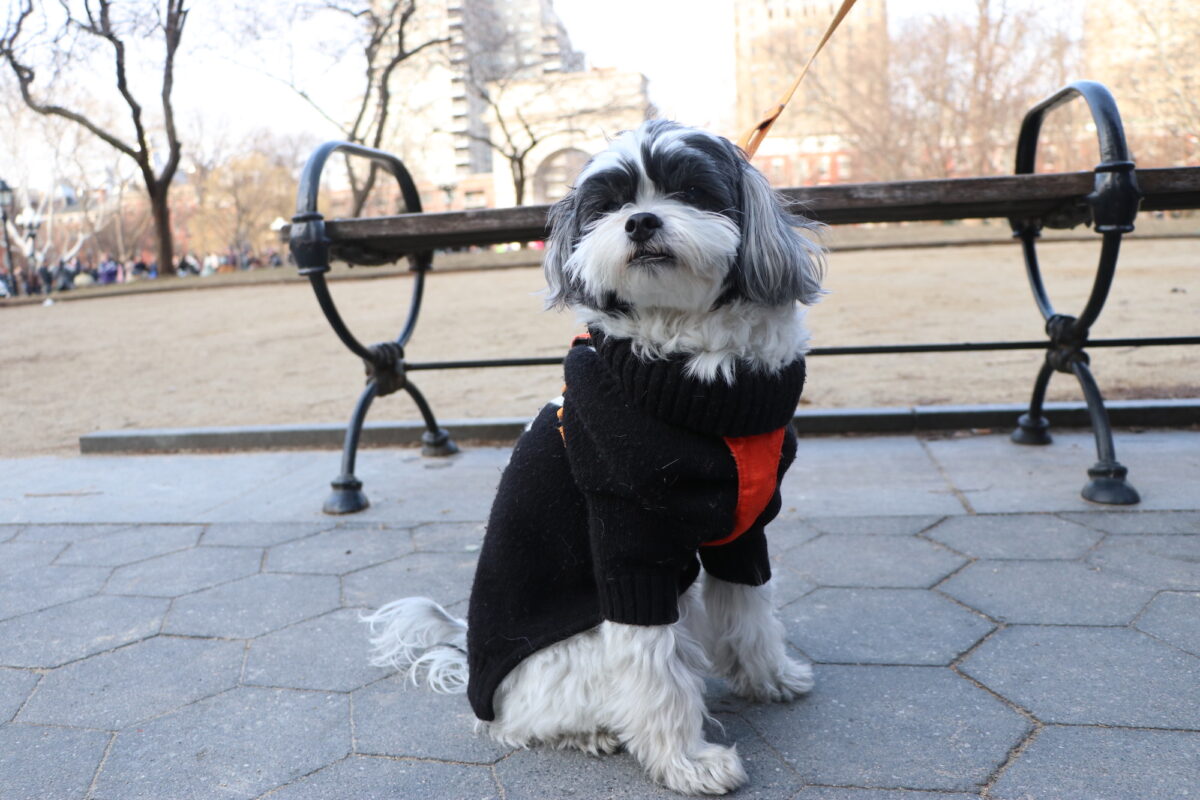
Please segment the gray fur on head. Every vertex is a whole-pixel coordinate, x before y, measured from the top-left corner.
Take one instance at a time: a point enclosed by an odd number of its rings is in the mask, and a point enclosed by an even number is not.
[[[733,269],[739,293],[754,302],[769,305],[796,300],[806,305],[813,305],[824,293],[821,286],[824,270],[824,251],[821,246],[797,232],[797,228],[814,231],[819,225],[788,212],[784,200],[770,186],[766,178],[747,161],[742,172],[742,236],[738,262]]]
[[[631,296],[630,289],[611,277],[616,268],[606,265],[609,275],[602,281],[580,258],[596,256],[579,252],[587,236],[608,235],[607,242],[623,252],[603,254],[606,259],[618,259],[621,268],[633,272],[638,249],[611,230],[613,224],[624,224],[633,214],[653,212],[665,220],[660,238],[666,244],[688,240],[704,245],[705,259],[719,265],[690,263],[683,253],[671,249],[669,262],[681,281],[689,269],[720,280],[719,291],[711,298],[715,305],[741,300],[767,306],[817,302],[822,293],[823,249],[798,232],[797,228],[812,231],[820,226],[792,214],[761,173],[748,162],[741,150],[722,137],[657,119],[622,134],[585,166],[571,192],[551,207],[544,270],[548,288],[546,307],[571,307],[618,314],[647,302],[647,296]],[[729,252],[708,245],[723,241],[717,228],[731,223],[737,228],[736,248]],[[663,285],[671,280],[662,258],[654,263]],[[693,282],[687,288],[689,297],[703,299]]]

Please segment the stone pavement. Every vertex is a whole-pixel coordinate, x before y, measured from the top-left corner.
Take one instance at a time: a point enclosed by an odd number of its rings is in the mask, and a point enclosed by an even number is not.
[[[408,450],[366,450],[358,461],[373,507],[352,519],[327,518],[318,511],[339,458],[334,452],[19,459],[0,462],[0,799],[106,800],[464,798],[655,798],[676,796],[647,782],[628,755],[601,758],[544,749],[512,752],[473,735],[467,701],[405,687],[393,673],[369,666],[359,612],[400,596],[425,593],[462,612],[487,511],[507,448],[475,447],[450,460],[425,460]],[[797,654],[816,662],[817,688],[793,705],[747,705],[712,680],[713,738],[738,744],[752,780],[737,797],[803,800],[1170,799],[1200,797],[1200,431],[1119,434],[1118,452],[1145,501],[1134,510],[1094,507],[1077,496],[1094,453],[1087,434],[1061,434],[1050,448],[1017,448],[1001,436],[806,438],[785,485],[784,512],[771,531],[780,613]]]

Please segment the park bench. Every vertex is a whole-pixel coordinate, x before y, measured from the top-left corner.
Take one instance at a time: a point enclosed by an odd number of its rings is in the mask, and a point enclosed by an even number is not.
[[[815,348],[811,356],[1045,349],[1045,361],[1036,377],[1028,410],[1016,420],[1012,440],[1018,444],[1045,445],[1051,441],[1044,411],[1045,392],[1054,371],[1073,374],[1081,387],[1098,454],[1081,494],[1094,503],[1129,505],[1140,501],[1116,455],[1108,410],[1090,370],[1086,348],[1197,345],[1200,335],[1089,340],[1089,330],[1103,310],[1115,273],[1122,236],[1132,231],[1137,211],[1167,211],[1200,208],[1200,167],[1134,170],[1115,100],[1105,86],[1082,80],[1069,85],[1029,110],[1018,135],[1015,175],[1009,176],[836,185],[784,189],[780,192],[807,216],[827,224],[1007,218],[1023,252],[1027,275],[1038,308],[1046,322],[1047,340],[938,343]],[[324,314],[342,342],[366,364],[368,381],[352,413],[345,437],[341,470],[323,510],[332,514],[354,513],[369,505],[354,467],[364,419],[374,399],[403,389],[414,401],[424,420],[423,452],[429,456],[448,455],[458,450],[410,376],[421,370],[553,365],[561,358],[521,358],[425,363],[406,361],[404,348],[417,325],[425,284],[435,249],[544,239],[548,206],[421,214],[420,198],[406,167],[392,155],[351,143],[329,141],[309,158],[300,180],[296,213],[288,232],[290,248],[300,273],[308,277]],[[414,276],[410,309],[400,335],[393,341],[365,346],[346,328],[324,279],[334,259],[361,265],[389,263],[406,256]],[[407,213],[392,216],[325,220],[318,210],[318,186],[327,159],[337,152],[374,161],[396,180]],[[1079,315],[1060,314],[1053,305],[1042,280],[1036,244],[1042,228],[1069,228],[1088,223],[1102,241],[1091,295]],[[1039,132],[1048,112],[1078,97],[1087,103],[1098,136],[1099,162],[1092,172],[1034,174]]]

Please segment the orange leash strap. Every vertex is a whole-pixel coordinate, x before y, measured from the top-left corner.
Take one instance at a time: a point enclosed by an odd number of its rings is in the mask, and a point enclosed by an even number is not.
[[[841,6],[812,54],[791,87],[781,99],[778,104],[767,111],[759,122],[749,129],[736,142],[745,152],[748,158],[753,157],[759,146],[776,120],[791,100],[798,87],[818,55],[855,3],[855,0],[843,0]]]

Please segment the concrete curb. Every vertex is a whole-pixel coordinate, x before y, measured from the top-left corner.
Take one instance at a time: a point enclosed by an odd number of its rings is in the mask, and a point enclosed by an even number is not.
[[[341,449],[347,427],[341,423],[106,431],[80,436],[81,454],[160,453],[187,451],[234,451],[280,449]],[[1010,429],[1027,407],[1019,404],[995,404],[846,409],[800,410],[793,421],[800,434],[906,433],[972,429]],[[1110,420],[1117,427],[1155,427],[1176,428],[1200,425],[1200,398],[1116,401],[1107,403]],[[525,418],[479,418],[440,421],[454,440],[510,444],[530,421]],[[424,426],[415,420],[366,422],[360,443],[367,448],[420,445]],[[1089,427],[1090,421],[1085,403],[1048,403],[1045,410],[1052,427],[1071,428]]]

